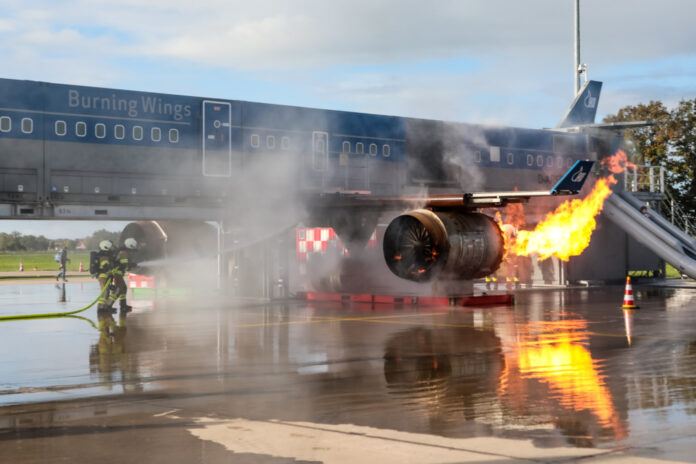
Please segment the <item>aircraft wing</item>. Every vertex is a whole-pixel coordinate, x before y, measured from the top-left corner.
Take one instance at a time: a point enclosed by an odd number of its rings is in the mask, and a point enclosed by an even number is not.
[[[503,207],[510,203],[523,203],[533,197],[572,195],[578,194],[587,178],[595,161],[576,161],[576,162],[550,190],[535,191],[481,192],[449,194],[438,194],[422,196],[382,197],[359,193],[351,194],[341,193],[323,194],[319,200],[323,207],[329,208],[336,207],[353,207],[371,209],[383,209],[408,207],[442,209],[473,209],[497,207]]]

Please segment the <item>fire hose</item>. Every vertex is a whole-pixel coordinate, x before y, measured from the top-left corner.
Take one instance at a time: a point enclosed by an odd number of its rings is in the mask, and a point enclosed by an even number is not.
[[[112,278],[109,278],[97,298],[95,299],[85,307],[72,311],[66,312],[51,313],[35,314],[20,315],[0,316],[0,322],[12,320],[33,319],[47,318],[68,317],[74,317],[75,314],[85,311],[95,304],[105,293],[109,288]]]

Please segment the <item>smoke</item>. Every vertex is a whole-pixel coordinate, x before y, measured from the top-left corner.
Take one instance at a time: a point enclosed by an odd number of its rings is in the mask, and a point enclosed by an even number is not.
[[[474,125],[425,120],[408,120],[407,125],[408,136],[407,143],[407,150],[409,157],[407,161],[408,177],[412,184],[421,187],[420,193],[457,189],[463,192],[479,191],[485,187],[487,179],[477,164],[488,156],[488,144],[483,128]]]

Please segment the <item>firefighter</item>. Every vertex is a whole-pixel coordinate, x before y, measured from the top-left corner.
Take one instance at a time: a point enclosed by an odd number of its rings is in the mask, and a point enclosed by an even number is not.
[[[137,249],[138,245],[136,239],[130,237],[125,239],[122,247],[120,247],[114,258],[114,265],[112,271],[116,291],[114,297],[118,299],[121,312],[127,313],[131,311],[132,307],[126,303],[127,291],[127,287],[124,280],[124,274],[131,268],[134,263],[132,256]]]
[[[97,275],[100,286],[100,296],[98,300],[98,311],[103,311],[111,308],[108,302],[110,289],[104,289],[112,275],[113,261],[113,243],[109,240],[104,240],[99,243],[99,250],[97,253],[96,261],[97,267]]]

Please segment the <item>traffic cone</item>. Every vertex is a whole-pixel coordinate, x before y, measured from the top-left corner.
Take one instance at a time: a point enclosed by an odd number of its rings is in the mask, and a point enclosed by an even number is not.
[[[622,308],[625,309],[636,309],[639,307],[635,305],[632,287],[631,283],[630,276],[627,276],[625,291],[623,303]]]
[[[79,268],[78,272],[80,272],[80,273],[84,272],[83,267],[83,263],[81,260],[79,264]]]
[[[19,270],[21,272],[25,271],[24,270],[23,262],[20,259]]]

